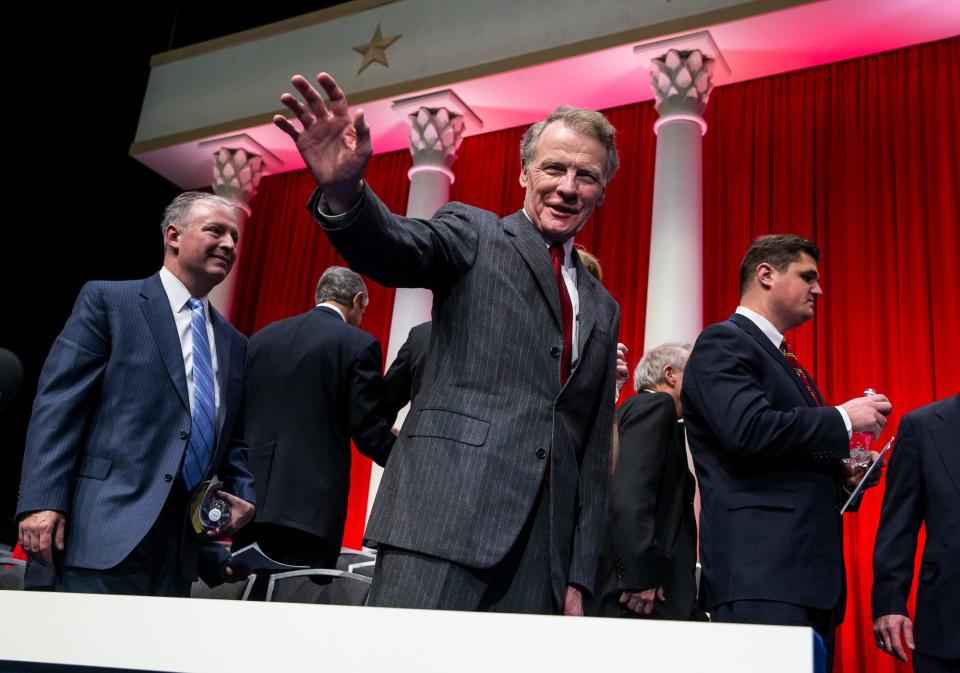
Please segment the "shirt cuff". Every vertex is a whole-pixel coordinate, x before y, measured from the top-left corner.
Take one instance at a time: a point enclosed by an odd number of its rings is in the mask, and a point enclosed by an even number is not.
[[[324,195],[317,199],[314,214],[315,218],[320,222],[324,224],[324,228],[333,230],[344,228],[350,225],[356,217],[365,199],[365,183],[360,197],[352,207],[343,213],[335,215],[330,213],[328,204]]]
[[[848,440],[852,438],[852,424],[850,419],[847,413],[840,405],[835,407],[839,412],[844,422],[848,437]]]

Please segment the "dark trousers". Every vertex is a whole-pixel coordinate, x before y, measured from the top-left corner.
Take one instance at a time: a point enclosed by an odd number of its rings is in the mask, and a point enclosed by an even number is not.
[[[712,622],[795,626],[807,626],[813,628],[823,639],[827,654],[826,671],[832,671],[835,646],[835,631],[837,620],[834,610],[820,610],[784,602],[761,600],[739,600],[715,606],[710,614]]]
[[[192,578],[184,577],[181,558],[183,537],[186,524],[187,493],[178,479],[153,526],[138,545],[117,565],[112,568],[100,570],[66,566],[58,567],[56,591],[86,593],[117,594],[189,597]]]
[[[514,546],[503,560],[492,568],[480,569],[467,567],[450,561],[403,549],[381,546],[367,605],[371,606],[542,614],[554,614],[560,610],[551,585],[551,565],[549,522],[549,487],[544,483],[537,497],[532,511]]]

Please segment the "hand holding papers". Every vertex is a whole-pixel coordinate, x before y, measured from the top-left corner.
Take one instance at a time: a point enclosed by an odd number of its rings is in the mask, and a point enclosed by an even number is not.
[[[864,488],[871,485],[870,480],[873,473],[884,465],[884,458],[893,444],[895,437],[893,437],[866,470],[863,476],[851,493],[849,497],[840,510],[840,513],[843,514]]]

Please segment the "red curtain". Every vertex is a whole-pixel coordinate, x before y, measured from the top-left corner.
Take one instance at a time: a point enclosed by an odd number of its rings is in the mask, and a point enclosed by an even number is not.
[[[810,237],[821,246],[824,295],[816,319],[790,337],[828,399],[837,404],[871,386],[888,395],[896,405],[883,439],[891,437],[902,413],[960,391],[960,313],[955,309],[960,293],[960,162],[960,92],[951,84],[960,81],[960,37],[902,50],[718,88],[713,93],[706,114],[709,130],[704,139],[704,323],[722,320],[736,307],[738,266],[751,239],[770,232],[793,232]],[[313,182],[304,172],[265,178],[246,234],[238,281],[238,325],[244,332],[309,307],[313,282],[326,265],[340,262],[303,207]],[[606,201],[576,240],[601,258],[605,284],[622,308],[621,340],[630,347],[632,364],[640,358],[643,345],[655,139],[651,129],[657,114],[649,102],[606,111],[617,130],[623,167],[608,189]],[[870,671],[906,673],[911,669],[876,651],[871,633],[870,596],[873,545],[883,485],[868,493],[859,513],[847,515],[845,537],[849,594],[846,621],[839,633],[836,672]],[[465,138],[459,153],[450,197],[506,215],[521,206],[524,193],[518,183],[520,128]],[[404,212],[409,154],[401,152],[375,157],[367,175],[372,186],[393,210]],[[363,325],[386,343],[393,293],[371,283],[372,306]],[[367,476],[355,474],[347,538],[359,540],[367,494]]]

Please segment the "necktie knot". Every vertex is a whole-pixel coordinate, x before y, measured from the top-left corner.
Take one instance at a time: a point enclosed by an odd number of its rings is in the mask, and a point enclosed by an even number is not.
[[[550,250],[555,266],[557,265],[562,266],[564,261],[565,255],[564,247],[562,243],[555,243],[550,246]]]
[[[192,297],[187,300],[188,305],[192,311],[197,311],[198,309],[202,309],[203,305],[200,299]]]

